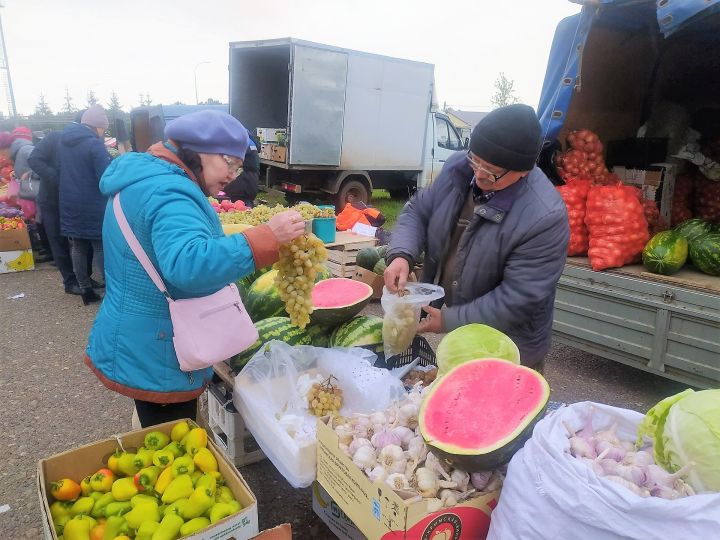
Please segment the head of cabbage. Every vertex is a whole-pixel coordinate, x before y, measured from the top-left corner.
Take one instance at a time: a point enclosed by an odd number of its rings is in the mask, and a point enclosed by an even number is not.
[[[436,356],[439,374],[443,375],[455,367],[471,360],[486,358],[494,358],[507,360],[517,364],[520,364],[520,354],[517,346],[509,337],[502,332],[484,324],[473,323],[459,327],[443,337],[438,346]]]
[[[680,393],[662,400],[649,410],[638,429],[638,444],[641,444],[644,436],[652,438],[655,461],[669,472],[675,472],[689,463],[694,463],[686,477],[688,482],[696,492],[720,492],[720,389],[706,390],[695,392],[691,388]]]

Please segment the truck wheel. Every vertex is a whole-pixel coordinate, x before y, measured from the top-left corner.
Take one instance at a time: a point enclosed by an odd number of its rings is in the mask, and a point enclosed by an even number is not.
[[[336,196],[335,204],[338,211],[342,210],[347,202],[362,202],[369,205],[370,199],[370,194],[368,186],[360,180],[351,179],[343,182]]]

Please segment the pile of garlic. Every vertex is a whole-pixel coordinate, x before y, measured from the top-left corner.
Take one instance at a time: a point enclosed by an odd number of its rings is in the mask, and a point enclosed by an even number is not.
[[[429,451],[419,431],[418,424],[418,415],[422,397],[422,384],[416,384],[403,401],[396,403],[386,410],[369,414],[354,414],[350,417],[335,419],[331,425],[339,439],[340,449],[374,482],[378,481],[385,482],[409,502],[414,498],[426,500],[429,513],[446,507],[451,507],[468,499],[499,489],[504,479],[502,471],[485,471],[472,473],[452,468]]]

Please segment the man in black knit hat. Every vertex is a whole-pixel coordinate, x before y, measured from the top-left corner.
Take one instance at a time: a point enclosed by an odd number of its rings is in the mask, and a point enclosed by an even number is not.
[[[468,151],[458,152],[450,157],[433,184],[415,195],[405,207],[392,234],[384,282],[391,292],[404,287],[410,270],[425,250],[421,281],[443,285],[445,291],[444,306],[425,308],[427,315],[420,324],[418,332],[447,332],[469,323],[483,323],[506,333],[519,346],[522,364],[542,370],[545,356],[550,347],[555,289],[564,265],[569,237],[569,227],[565,205],[551,182],[535,164],[542,145],[541,128],[534,110],[526,105],[517,104],[496,109],[484,117],[472,131]]]

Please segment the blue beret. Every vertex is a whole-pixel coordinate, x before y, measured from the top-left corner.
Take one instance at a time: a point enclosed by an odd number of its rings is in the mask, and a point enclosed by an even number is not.
[[[181,116],[169,122],[164,131],[166,138],[174,140],[184,147],[199,153],[214,154],[223,154],[238,158],[243,159],[248,148],[249,140],[246,128],[235,118],[224,112],[209,110],[205,110]]]

